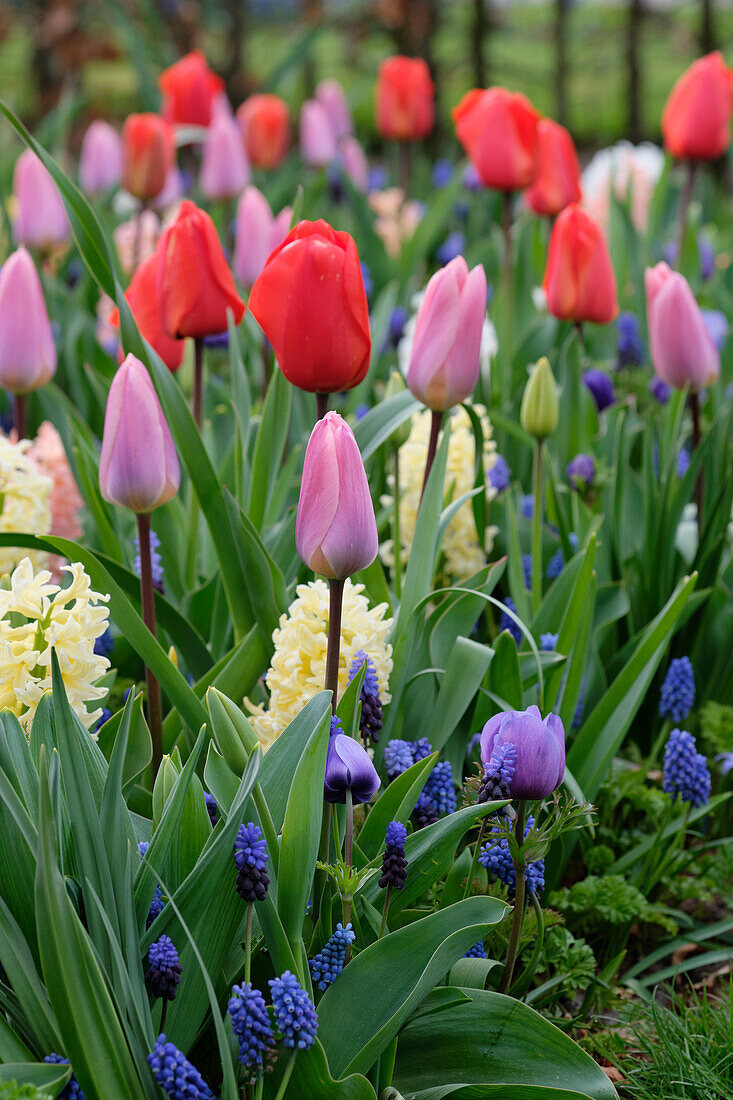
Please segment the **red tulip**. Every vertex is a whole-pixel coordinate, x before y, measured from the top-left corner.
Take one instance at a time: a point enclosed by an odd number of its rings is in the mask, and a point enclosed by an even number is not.
[[[286,103],[276,95],[268,94],[250,96],[238,109],[237,118],[242,134],[247,156],[251,164],[256,168],[269,169],[277,167],[284,159],[288,149],[290,120],[289,109]]]
[[[166,120],[173,125],[208,126],[211,121],[213,103],[216,97],[224,89],[224,81],[211,71],[203,54],[195,49],[161,73],[158,84],[163,96],[162,112]]]
[[[125,293],[125,297],[141,334],[153,348],[171,371],[175,371],[180,367],[184,352],[184,341],[170,337],[163,326],[160,310],[157,288],[159,256],[156,252],[141,263],[137,269]],[[119,327],[119,311],[115,307],[109,318],[109,323],[115,327]]]
[[[581,322],[609,323],[618,313],[616,280],[605,238],[600,228],[578,204],[573,203],[564,209],[553,226],[543,284],[550,312],[560,319]]]
[[[693,63],[674,85],[663,111],[661,124],[665,147],[675,158],[693,160],[713,160],[724,154],[730,142],[730,122],[733,105],[732,98],[733,73],[726,65],[721,52],[715,51]]]
[[[457,137],[475,168],[484,186],[503,191],[521,190],[533,183],[537,170],[537,130],[539,115],[526,97],[499,87],[494,87],[487,90],[474,89],[466,94],[452,113]]]
[[[163,327],[169,336],[199,338],[224,332],[227,327],[227,309],[231,309],[236,323],[240,322],[246,307],[238,295],[213,222],[209,216],[189,200],[183,200],[176,218],[162,234],[158,247],[159,263],[157,275],[158,296]]]
[[[576,150],[571,136],[564,127],[550,119],[542,119],[537,126],[538,148],[538,170],[535,179],[525,193],[526,202],[537,215],[553,217],[571,203],[579,202],[581,198],[580,167]]]
[[[128,115],[122,130],[124,153],[123,188],[144,202],[155,197],[163,190],[168,173],[174,162],[174,133],[166,121],[158,115],[151,113]]]
[[[353,238],[347,232],[337,232],[323,220],[314,222],[302,221],[293,228],[280,246],[272,252],[252,289],[248,306],[273,347],[280,368],[291,383],[307,391],[326,393],[349,389],[361,382],[369,367],[371,344],[367,301],[357,249]]]
[[[434,120],[434,86],[428,66],[423,59],[394,56],[383,61],[379,67],[376,89],[376,121],[379,132],[384,138],[402,140],[416,140],[426,136],[432,131]]]

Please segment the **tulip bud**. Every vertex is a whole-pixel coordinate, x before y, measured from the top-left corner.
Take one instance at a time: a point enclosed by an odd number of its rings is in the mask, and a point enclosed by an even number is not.
[[[661,125],[665,148],[676,158],[691,160],[714,160],[726,153],[730,140],[730,126],[732,103],[731,90],[733,75],[719,50],[695,61],[674,85],[663,111]]]
[[[331,803],[344,803],[346,799],[346,791],[350,789],[353,803],[368,803],[380,787],[380,779],[369,755],[359,742],[343,733],[333,733],[329,738],[324,781],[324,799]]]
[[[166,754],[162,758],[154,783],[152,798],[153,820],[156,824],[160,822],[166,804],[172,793],[179,776],[179,770],[170,755]]]
[[[5,261],[0,272],[0,386],[13,394],[26,394],[47,383],[55,375],[57,362],[56,350],[39,277],[30,254],[22,246]]]
[[[207,127],[211,121],[214,101],[224,88],[224,82],[211,71],[203,54],[199,50],[194,50],[169,67],[161,73],[158,83],[163,96],[162,114],[171,125]]]
[[[511,798],[533,800],[545,798],[560,785],[564,778],[565,762],[565,733],[562,721],[557,715],[550,714],[543,720],[537,706],[532,705],[525,711],[506,711],[493,716],[486,724],[481,734],[480,753],[485,768],[488,764],[494,750],[505,744],[513,744],[517,754],[517,763],[509,788]]]
[[[129,115],[124,124],[122,132],[124,155],[123,188],[143,202],[154,198],[162,191],[174,162],[174,135],[170,126],[158,115],[151,113]]]
[[[688,282],[680,273],[674,272],[663,262],[645,271],[645,283],[650,352],[653,366],[658,376],[671,386],[682,389],[688,382],[694,390],[703,387],[716,380],[720,371],[719,355]]]
[[[179,464],[172,438],[149,374],[144,365],[130,353],[117,371],[111,385],[107,402],[99,472],[100,489],[105,500],[128,508],[138,514],[147,513],[164,504],[176,494],[180,480]]]
[[[205,696],[211,720],[211,731],[216,745],[225,761],[236,776],[241,776],[251,753],[258,745],[258,740],[245,716],[229,699],[215,688],[210,687]]]
[[[262,270],[268,257],[282,242],[289,232],[292,210],[286,206],[275,219],[265,195],[255,186],[250,185],[244,189],[237,205],[235,246],[232,266],[236,277],[243,286],[251,287]]]
[[[325,109],[319,101],[312,99],[306,101],[301,108],[300,123],[300,146],[302,158],[307,165],[315,168],[328,166],[335,158],[337,153],[337,140],[328,115]]]
[[[383,61],[379,67],[375,94],[377,127],[382,137],[399,140],[416,140],[427,136],[433,128],[434,116],[434,86],[427,63],[423,59],[394,56]]]
[[[393,450],[397,450],[407,442],[411,431],[411,422],[409,418],[393,431],[388,440],[389,445]],[[399,370],[394,370],[390,375],[385,389],[384,398],[386,400],[400,393],[404,392],[407,388],[404,378]]]
[[[122,177],[123,165],[123,150],[122,139],[116,130],[106,121],[100,119],[91,123],[85,134],[81,147],[79,169],[79,179],[82,188],[91,194],[97,194],[119,185]]]
[[[249,181],[250,173],[238,127],[234,119],[220,112],[215,116],[207,130],[203,150],[200,183],[202,193],[210,200],[230,199],[239,194]]]
[[[315,425],[306,449],[296,524],[296,545],[302,561],[314,571],[330,579],[343,580],[374,562],[378,548],[377,526],[366,474],[359,449],[351,429],[339,414],[330,411]]]
[[[532,370],[524,391],[520,412],[520,422],[523,429],[541,442],[556,430],[559,419],[559,407],[557,387],[548,359],[543,356]]]
[[[287,152],[289,138],[290,116],[287,104],[278,96],[270,94],[262,94],[249,97],[238,109],[236,115],[249,163],[257,168],[270,169],[277,167],[283,160]]]
[[[125,293],[125,297],[141,334],[149,343],[171,371],[175,371],[180,367],[183,357],[185,344],[183,340],[170,337],[163,326],[157,290],[159,257],[156,251],[139,265]],[[114,327],[119,327],[119,311],[115,308],[110,316],[109,321]]]
[[[527,98],[519,93],[512,93],[501,87],[494,87],[486,90],[474,89],[466,94],[452,113],[457,137],[467,154],[484,186],[503,191],[521,190],[533,183],[537,170],[537,130],[539,115]]]
[[[55,182],[42,162],[31,149],[27,149],[17,159],[13,175],[13,194],[16,204],[16,210],[13,220],[13,234],[17,242],[30,248],[44,249],[68,242],[70,228],[64,204]]]
[[[560,213],[552,229],[545,272],[542,285],[550,312],[559,319],[604,324],[614,319],[618,313],[616,280],[606,240],[600,228],[578,204],[572,203]]]
[[[478,264],[470,273],[464,257],[458,256],[431,277],[418,311],[406,382],[413,394],[433,411],[444,411],[470,397],[479,378],[481,339],[486,310],[486,279],[483,267]]]
[[[328,116],[334,135],[339,142],[353,133],[353,122],[349,105],[342,87],[338,81],[333,79],[323,79],[317,86],[315,92],[315,98],[324,108]]]
[[[537,172],[534,180],[525,193],[525,198],[532,211],[541,216],[554,217],[570,204],[581,200],[580,167],[577,152],[571,136],[564,127],[550,119],[542,119],[537,125]]]
[[[227,310],[231,309],[236,325],[240,322],[245,310],[244,302],[239,297],[213,222],[209,216],[189,200],[184,200],[175,219],[162,234],[159,244],[158,291],[163,326],[170,336],[199,338],[220,333],[227,329]]]

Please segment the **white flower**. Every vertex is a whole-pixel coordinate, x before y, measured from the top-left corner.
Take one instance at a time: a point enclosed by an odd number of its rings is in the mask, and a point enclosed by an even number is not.
[[[611,190],[620,201],[630,200],[632,220],[637,230],[642,233],[646,230],[651,200],[664,166],[664,155],[661,149],[649,142],[634,146],[626,140],[598,152],[592,159],[582,174],[583,205],[607,234],[609,230]]]

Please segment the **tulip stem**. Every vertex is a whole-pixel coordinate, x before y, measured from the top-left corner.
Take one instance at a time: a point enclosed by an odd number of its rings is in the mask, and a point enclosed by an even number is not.
[[[501,403],[503,407],[508,403],[511,390],[513,323],[513,259],[511,234],[513,193],[506,190],[503,194],[503,239],[504,247],[502,272],[504,321],[503,341],[504,347],[504,368],[502,372],[500,385],[501,389]]]
[[[420,497],[420,503],[421,503],[426,487],[436,454],[438,441],[444,415],[443,410],[431,410],[431,424],[429,441],[423,480]]]
[[[13,417],[14,425],[19,441],[26,438],[26,394],[15,394],[13,398]]]
[[[533,481],[534,502],[533,519],[532,556],[532,600],[533,614],[537,613],[542,598],[542,535],[543,471],[543,450],[542,441],[537,439],[534,454]]]
[[[329,584],[329,616],[325,684],[325,689],[332,691],[332,713],[336,713],[337,702],[341,628],[344,580],[330,579]]]
[[[200,430],[202,421],[203,393],[204,349],[203,338],[197,337],[194,342],[194,371],[192,401],[192,412],[195,421]]]
[[[687,174],[681,197],[679,213],[678,248],[676,267],[681,270],[683,248],[686,232],[690,204],[693,196],[696,173],[696,161],[688,161],[687,166]]]
[[[394,586],[396,598],[401,599],[402,587],[401,538],[400,523],[400,472],[399,449],[395,448],[393,452],[393,476],[394,480],[393,493],[393,535],[394,557]]]
[[[405,198],[408,198],[412,177],[412,147],[410,141],[399,141],[399,168],[400,186],[404,193]]]
[[[525,862],[521,855],[521,849],[524,843],[524,828],[526,808],[526,803],[522,799],[518,804],[515,822],[515,839],[520,852],[519,856],[514,861],[516,881],[516,891],[509,940],[504,968],[498,990],[502,994],[506,994],[510,986],[517,956],[524,908],[526,880],[526,871]]]
[[[317,421],[318,421],[324,418],[328,411],[329,393],[322,393],[316,393],[317,415]]]
[[[701,440],[699,393],[695,390],[690,390],[688,400],[692,421],[692,444],[693,452],[700,446]],[[694,492],[697,514],[698,546],[702,538],[704,491],[704,467],[700,465],[696,479]]]
[[[150,543],[150,514],[137,514],[142,614],[145,624],[152,635],[156,637],[156,617]],[[155,781],[162,758],[162,706],[160,685],[147,664],[146,666],[147,704],[148,723],[152,742],[152,776]]]

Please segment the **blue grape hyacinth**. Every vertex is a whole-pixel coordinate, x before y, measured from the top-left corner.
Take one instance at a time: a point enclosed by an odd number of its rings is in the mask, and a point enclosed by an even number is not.
[[[662,718],[669,718],[673,723],[678,723],[684,720],[690,712],[694,704],[695,696],[695,680],[693,667],[689,657],[675,658],[671,660],[662,686],[659,705],[659,713]]]
[[[383,889],[391,887],[395,889],[403,889],[407,878],[407,862],[405,854],[405,843],[407,835],[407,831],[404,825],[396,820],[388,825],[385,836],[385,850],[382,857],[382,874],[378,883],[379,887]]]
[[[490,801],[506,800],[510,798],[510,786],[517,766],[517,752],[515,746],[510,742],[506,742],[493,749],[484,771],[477,795],[477,804],[483,804]]]
[[[429,776],[422,793],[432,802],[439,814],[453,813],[457,805],[456,793],[451,766],[449,762],[445,761],[436,764]]]
[[[181,968],[178,952],[170,937],[163,935],[151,945],[148,954],[148,968],[145,975],[145,979],[155,996],[167,1000],[174,1000],[181,980]]]
[[[72,1073],[70,1080],[59,1095],[58,1100],[86,1100],[84,1092],[81,1089],[76,1078]],[[63,1065],[69,1065],[69,1059],[56,1053],[52,1053],[44,1057],[44,1063],[48,1064]]]
[[[235,863],[238,872],[236,882],[236,890],[245,902],[263,901],[269,886],[269,877],[266,870],[268,858],[267,846],[259,827],[253,823],[240,825],[234,845]]]
[[[164,585],[164,574],[161,554],[159,552],[161,543],[159,538],[155,532],[151,528],[150,533],[150,545],[151,569],[153,584],[158,591],[162,593]],[[137,535],[134,541],[136,549],[136,555],[134,559],[133,566],[134,571],[139,577],[141,568],[140,564],[139,541]]]
[[[515,641],[518,649],[521,645],[523,636],[520,626],[502,609],[499,627],[500,632],[507,629]],[[517,610],[516,605],[512,598],[508,596],[503,600],[505,607],[516,614]]]
[[[162,894],[161,884],[157,884],[146,920],[146,929],[149,929],[157,917],[162,911],[166,904]],[[141,858],[145,856],[150,846],[149,842],[145,841],[138,842],[138,850]]]
[[[394,738],[385,745],[384,754],[384,765],[389,779],[392,780],[409,769],[414,762],[412,743],[398,738]]]
[[[242,985],[234,985],[228,1007],[232,1030],[239,1044],[239,1053],[238,1060],[245,1069],[251,1084],[262,1073],[266,1060],[273,1058],[275,1045],[274,1036],[263,995],[248,982]]]
[[[483,847],[479,855],[479,861],[486,870],[505,885],[511,895],[516,894],[516,873],[510,852],[507,837],[502,837],[493,843],[489,840]],[[526,887],[529,892],[536,894],[544,887],[544,858],[527,864],[525,871]],[[524,832],[525,839],[534,825],[534,818],[529,816]],[[500,830],[493,828],[492,833],[496,836]]]
[[[505,458],[501,455],[496,455],[495,462],[489,473],[489,481],[491,486],[499,493],[507,489],[511,482],[511,470]]]
[[[627,312],[621,312],[617,320],[617,358],[619,367],[640,366],[644,359],[644,346],[640,336],[639,321],[633,313]]]
[[[366,745],[370,740],[374,744],[378,743],[383,721],[383,713],[379,690],[379,679],[373,660],[361,649],[354,657],[349,673],[349,683],[354,679],[366,661],[366,668],[360,696],[362,706],[360,720],[360,733]]]
[[[335,981],[338,976],[342,973],[348,949],[355,940],[355,934],[350,923],[345,926],[338,923],[335,931],[321,950],[308,963],[313,983],[322,991]]]
[[[283,1044],[286,1048],[304,1050],[309,1049],[315,1041],[318,1025],[316,1009],[306,991],[302,988],[294,974],[286,970],[282,975],[269,981],[277,1031],[282,1037]]]
[[[705,756],[697,751],[695,739],[689,732],[673,728],[666,746],[663,764],[663,790],[674,800],[679,796],[682,802],[689,802],[692,808],[703,806],[709,799],[711,787],[711,778]]]
[[[470,958],[487,959],[487,953],[483,941],[479,940],[464,954],[463,958]]]
[[[198,1070],[188,1061],[183,1053],[172,1043],[167,1041],[165,1034],[161,1034],[147,1060],[155,1079],[171,1100],[215,1100],[214,1094],[206,1083]]]

